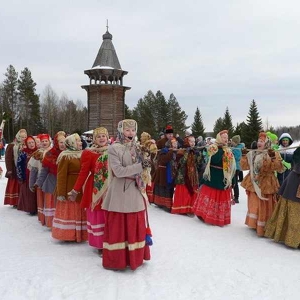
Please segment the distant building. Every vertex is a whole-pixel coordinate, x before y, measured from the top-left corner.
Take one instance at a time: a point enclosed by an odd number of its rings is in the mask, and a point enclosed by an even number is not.
[[[107,30],[103,37],[103,41],[92,68],[84,71],[85,74],[88,75],[90,81],[89,85],[84,85],[81,87],[87,91],[88,119],[88,129],[90,130],[100,126],[105,126],[108,130],[110,135],[115,135],[117,130],[117,125],[120,120],[124,119],[125,115],[125,92],[131,88],[123,85],[123,77],[129,72],[122,70],[122,69],[112,42],[112,36]]]

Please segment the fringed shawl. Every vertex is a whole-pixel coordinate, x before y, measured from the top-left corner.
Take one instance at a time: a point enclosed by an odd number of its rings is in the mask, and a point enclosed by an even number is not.
[[[210,173],[211,157],[217,153],[219,149],[219,147],[223,149],[224,153],[223,154],[222,161],[223,175],[224,177],[223,182],[225,186],[224,188],[227,189],[232,183],[232,178],[234,177],[236,169],[236,163],[233,154],[231,150],[228,146],[223,145],[223,146],[219,145],[221,144],[220,140],[220,135],[218,134],[217,136],[216,143],[209,146],[207,150],[208,152],[208,160],[203,176],[204,179],[210,181],[211,179]]]
[[[99,204],[101,200],[105,195],[107,191],[110,182],[110,178],[111,178],[108,166],[108,154],[107,152],[108,146],[103,146],[105,147],[94,147],[90,149],[85,150],[90,151],[101,154],[100,155],[95,163],[94,174],[93,187],[92,202],[91,206],[92,210]]]

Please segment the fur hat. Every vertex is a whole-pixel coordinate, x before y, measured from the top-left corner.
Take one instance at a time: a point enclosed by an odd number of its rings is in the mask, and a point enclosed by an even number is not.
[[[173,133],[174,132],[172,126],[171,125],[167,125],[165,129],[165,133],[167,134],[168,133]]]
[[[239,144],[241,141],[240,135],[237,135],[233,136],[231,140],[232,140],[232,142],[236,143],[234,144]]]

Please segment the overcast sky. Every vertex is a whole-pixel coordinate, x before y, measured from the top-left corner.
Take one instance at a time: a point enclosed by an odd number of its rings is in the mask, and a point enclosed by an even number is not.
[[[109,19],[109,30],[113,37],[113,41],[122,69],[130,72],[124,78],[124,85],[132,87],[126,94],[126,103],[131,108],[151,89],[154,93],[160,89],[167,99],[172,92],[188,115],[187,126],[192,123],[197,105],[200,110],[207,131],[212,130],[215,120],[223,116],[227,106],[235,124],[246,119],[252,98],[256,101],[263,122],[273,126],[294,126],[300,124],[300,2],[296,0],[292,1],[273,0],[179,1],[172,0],[132,1],[75,0],[29,1],[11,1],[2,1],[0,8],[0,79],[2,83],[7,66],[11,63],[18,72],[27,67],[31,70],[33,78],[37,84],[37,92],[41,95],[47,83],[60,95],[64,92],[74,100],[80,99],[86,105],[86,92],[81,87],[89,82],[84,70],[91,68],[102,42],[102,35],[106,30],[106,19]]]

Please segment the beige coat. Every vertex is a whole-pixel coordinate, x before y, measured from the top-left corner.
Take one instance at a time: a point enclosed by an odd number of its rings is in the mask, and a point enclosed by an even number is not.
[[[275,152],[276,157],[273,161],[266,153],[263,160],[263,164],[258,175],[258,182],[262,193],[266,195],[269,194],[274,194],[278,192],[279,187],[279,183],[275,172],[283,172],[284,168],[280,154],[277,152]],[[240,185],[247,190],[252,192],[256,192],[255,191],[251,178],[250,173],[248,173]],[[242,170],[249,170],[250,167],[247,156],[242,156],[240,163]]]
[[[145,210],[145,202],[140,191],[136,185],[135,176],[143,171],[141,163],[133,163],[129,147],[125,144],[115,143],[108,148],[108,161],[109,167],[112,171],[112,179],[102,205],[102,209],[109,211],[124,213],[138,212],[139,211]]]

